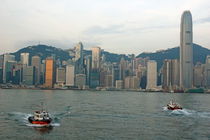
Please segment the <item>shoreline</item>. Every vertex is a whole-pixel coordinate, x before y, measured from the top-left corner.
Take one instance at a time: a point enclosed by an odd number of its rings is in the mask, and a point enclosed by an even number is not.
[[[187,92],[169,92],[161,90],[154,91],[152,90],[147,90],[135,89],[137,90],[133,89],[85,89],[69,88],[65,89],[59,88],[46,88],[32,87],[34,88],[26,87],[0,87],[0,89],[13,90],[20,90],[24,89],[29,90],[69,90],[84,91],[115,91],[130,92],[142,92],[146,93],[151,92],[149,93],[154,92],[159,93],[157,92],[166,93],[172,93],[170,94],[177,93],[189,93]],[[210,94],[210,92],[204,92],[202,93],[190,93],[193,94]]]

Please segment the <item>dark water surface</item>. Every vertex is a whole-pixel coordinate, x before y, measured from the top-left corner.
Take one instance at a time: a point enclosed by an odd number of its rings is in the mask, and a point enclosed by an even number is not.
[[[0,89],[0,140],[8,139],[27,140],[71,140],[106,140],[139,139],[148,140],[153,139],[162,140],[195,139],[203,140],[210,139],[210,94],[180,94],[158,93],[123,92],[101,91],[88,91],[52,90],[17,90],[13,89],[9,90],[4,90]],[[44,102],[46,107],[54,120],[51,128],[42,128],[31,125],[28,123],[27,118],[35,110],[39,109],[39,103]],[[175,111],[168,111],[163,107],[173,98],[185,108],[183,110]]]

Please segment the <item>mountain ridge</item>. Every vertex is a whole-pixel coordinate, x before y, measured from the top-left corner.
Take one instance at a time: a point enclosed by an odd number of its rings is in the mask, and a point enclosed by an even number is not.
[[[26,52],[28,52],[30,55],[30,60],[32,56],[36,55],[40,56],[42,60],[45,59],[50,56],[54,55],[56,58],[57,59],[63,60],[67,60],[71,58],[69,55],[68,51],[58,48],[51,46],[43,45],[39,44],[41,45],[36,45],[30,46],[20,49],[17,51],[11,54],[15,55],[17,61],[18,60],[19,62],[20,58],[20,54]],[[157,61],[158,69],[158,71],[161,67],[163,63],[164,59],[179,59],[179,47],[173,47],[175,48],[171,48],[164,50],[158,51],[150,53],[144,53],[146,52],[141,53],[135,57],[140,58],[138,57],[144,58],[148,57],[152,60],[156,60]],[[210,50],[201,46],[197,44],[193,44],[193,61],[195,65],[198,62],[205,63],[206,56],[209,55],[210,55]],[[102,55],[105,55],[106,61],[111,62],[119,62],[122,57],[123,57],[127,60],[129,60],[131,59],[127,56],[129,55],[122,54],[118,54],[105,51],[104,52],[103,50]],[[91,51],[89,50],[84,50],[84,54],[87,55],[91,55]]]
[[[162,65],[164,60],[167,59],[179,59],[179,49],[180,47],[178,46],[176,47],[167,49],[167,50],[153,52],[151,53],[142,53],[137,56],[138,59],[140,57],[143,58],[149,57],[151,60],[155,60],[157,61],[158,69],[160,69]],[[210,55],[210,50],[201,46],[197,44],[193,44],[193,63],[196,64],[198,62],[205,63],[206,56],[209,55]]]

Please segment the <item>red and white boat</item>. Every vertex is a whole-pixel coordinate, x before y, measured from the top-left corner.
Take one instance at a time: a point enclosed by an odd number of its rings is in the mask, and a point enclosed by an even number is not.
[[[30,116],[28,119],[29,122],[33,124],[45,125],[49,125],[52,121],[52,117],[51,119],[47,111],[41,110],[43,111],[35,111],[33,116]]]
[[[167,104],[167,109],[170,110],[178,110],[178,109],[182,110],[182,108],[179,104],[172,101],[172,100],[168,103],[170,104]]]

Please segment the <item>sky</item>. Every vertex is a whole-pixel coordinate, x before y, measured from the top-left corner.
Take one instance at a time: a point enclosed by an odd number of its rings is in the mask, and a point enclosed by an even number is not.
[[[186,10],[190,10],[193,18],[193,42],[210,49],[210,4],[209,0],[0,0],[0,54],[5,53],[14,52],[21,48],[39,44],[44,44],[64,49],[73,48],[79,41],[83,42],[84,48],[89,49],[94,46],[99,46],[104,50],[116,53],[129,54],[138,54],[144,52],[152,52],[165,49],[172,48],[180,44],[180,30],[181,14]]]

